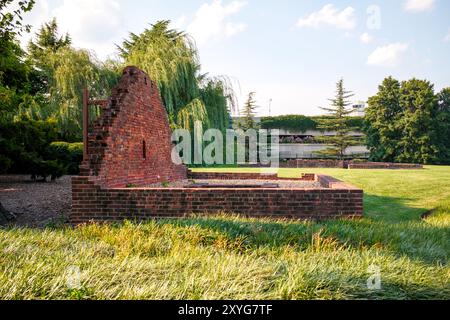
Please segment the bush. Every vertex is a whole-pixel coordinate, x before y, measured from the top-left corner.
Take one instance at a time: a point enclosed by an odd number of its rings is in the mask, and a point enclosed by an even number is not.
[[[9,169],[10,169],[12,165],[12,160],[7,157],[3,155],[0,155],[0,174],[2,174],[7,173]]]
[[[57,161],[62,164],[68,174],[73,175],[77,175],[79,172],[79,166],[83,158],[83,143],[54,142],[52,142],[49,146],[47,150],[48,156],[49,158]]]
[[[11,122],[2,122],[0,125],[0,149],[2,153],[0,156],[0,173],[30,174],[35,181],[40,177],[45,180],[50,176],[55,179],[67,173],[74,174],[78,174],[78,166],[82,158],[82,144],[78,143],[69,144],[64,142],[52,144],[52,141],[58,140],[59,136],[56,121],[52,120],[42,121],[37,121],[27,119]]]

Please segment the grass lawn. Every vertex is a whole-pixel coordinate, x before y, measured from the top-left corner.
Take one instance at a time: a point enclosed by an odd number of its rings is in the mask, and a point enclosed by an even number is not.
[[[143,224],[126,223],[120,226],[90,225],[75,228],[21,229],[0,229],[0,299],[59,299],[63,298],[86,299],[291,299],[450,299],[450,167],[435,167],[411,171],[317,169],[281,169],[279,175],[289,177],[305,171],[328,174],[363,188],[365,192],[365,218],[356,221],[299,222],[248,219],[218,215],[213,217],[151,222]],[[368,290],[367,280],[373,273],[371,266],[380,268],[381,290]],[[255,172],[259,169],[211,169],[215,171]],[[419,217],[430,209],[435,209],[434,214],[424,221]]]

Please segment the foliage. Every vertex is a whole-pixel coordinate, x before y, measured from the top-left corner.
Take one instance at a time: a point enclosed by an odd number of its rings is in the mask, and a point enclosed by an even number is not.
[[[448,276],[450,210],[450,167],[427,167],[427,170],[400,171],[313,169],[315,173],[330,174],[370,191],[365,196],[365,215],[364,219],[313,222],[281,221],[270,219],[250,219],[226,215],[152,221],[146,223],[96,224],[44,230],[16,228],[0,229],[0,298],[5,299],[236,299],[240,300],[269,299],[398,299],[402,300],[427,299],[450,299]],[[367,280],[372,274],[368,269],[372,264],[382,269],[382,290],[367,289]],[[71,266],[78,266],[80,278],[77,288],[69,291],[64,280],[71,273]],[[282,169],[280,174],[285,177],[296,177],[305,170]],[[420,219],[420,214],[437,207],[434,215],[425,220]],[[248,172],[259,172],[259,169],[244,169]],[[422,181],[412,185],[409,181]]]
[[[2,151],[2,156],[0,159],[7,167],[2,169],[3,173],[7,172],[31,174],[34,179],[39,176],[45,179],[48,175],[55,179],[66,173],[63,167],[57,160],[48,158],[47,149],[51,141],[57,140],[58,136],[56,121],[51,119],[46,121],[37,121],[22,119],[23,120],[4,123],[0,126],[0,148]]]
[[[331,136],[323,137],[325,143],[332,145],[332,147],[317,153],[324,156],[336,157],[340,159],[345,159],[345,152],[348,147],[354,145],[355,143],[354,139],[348,134],[355,128],[352,128],[348,125],[347,118],[353,111],[346,108],[351,104],[347,99],[353,96],[350,92],[345,90],[343,80],[343,78],[336,83],[336,95],[334,99],[330,99],[332,105],[328,108],[320,108],[330,113],[331,118],[327,119],[320,119],[318,128],[323,131],[335,132],[335,135]]]
[[[56,160],[64,167],[67,174],[71,175],[75,175],[79,174],[79,165],[81,164],[83,157],[83,143],[54,142],[52,142],[47,149],[48,157],[52,159]]]
[[[256,93],[254,92],[250,92],[241,112],[241,116],[240,121],[238,124],[240,129],[246,131],[250,129],[257,129],[257,125],[254,119],[255,119],[256,114],[255,116],[256,104],[255,97]]]
[[[61,137],[58,128],[56,119],[51,119],[44,121],[40,120],[38,121],[26,119],[22,119],[3,124],[0,128],[0,148],[2,151],[0,158],[0,164],[2,173],[16,173],[29,174],[35,178],[40,177],[45,178],[49,176],[56,179],[64,174],[78,174],[78,168],[82,160],[83,152],[83,143],[52,142],[57,140]]]
[[[438,134],[437,140],[439,153],[438,158],[440,163],[446,164],[450,164],[450,88],[446,88],[437,94],[437,101],[438,105],[436,117],[436,123],[437,127],[436,130]]]
[[[67,139],[75,135],[81,138],[82,124],[82,93],[84,88],[88,88],[91,96],[96,97],[104,97],[108,96],[111,89],[118,82],[118,76],[114,71],[110,70],[103,64],[99,62],[86,50],[79,50],[71,48],[64,48],[59,50],[54,54],[49,54],[48,58],[51,62],[54,73],[53,78],[50,83],[50,96],[49,103],[54,111],[54,115],[57,119],[62,135]],[[91,118],[98,116],[98,111],[91,110]]]
[[[201,121],[206,128],[215,125],[221,125],[216,129],[223,129],[226,124],[224,114],[228,113],[227,104],[234,100],[228,95],[233,92],[226,82],[219,78],[213,79],[206,79],[205,75],[199,75],[200,66],[197,49],[193,41],[184,33],[169,28],[170,21],[159,21],[139,35],[131,33],[129,39],[124,41],[123,46],[118,48],[126,64],[135,65],[145,71],[158,85],[162,99],[168,113],[172,128],[180,128],[191,129],[195,121]]]
[[[41,84],[40,91],[42,93],[49,93],[51,83],[54,76],[54,67],[49,57],[55,55],[59,49],[69,48],[71,44],[71,39],[69,35],[61,36],[59,35],[57,22],[55,18],[46,23],[44,23],[35,35],[35,40],[30,40],[28,46],[28,59],[30,63],[34,68],[35,76]]]
[[[324,119],[332,119],[328,116],[315,116],[293,115],[282,115],[284,116],[269,117],[265,117],[261,118],[261,127],[264,129],[280,129],[289,130],[297,132],[305,132],[309,130],[319,130],[319,122]],[[364,120],[362,117],[346,117],[346,119],[348,126],[355,128],[356,131],[362,131]]]
[[[218,77],[216,78],[207,78],[202,81],[200,89],[200,99],[204,102],[208,116],[208,127],[222,130],[230,128],[230,115],[228,105],[235,105],[235,97],[231,85],[226,77]]]
[[[380,161],[426,163],[449,163],[450,159],[449,154],[450,145],[449,144],[448,133],[450,129],[448,101],[448,91],[444,90],[441,94],[435,95],[433,85],[427,81],[414,79],[400,83],[391,77],[385,79],[379,87],[378,93],[369,99],[369,106],[366,112],[366,124],[365,131],[367,135],[367,144],[371,152],[371,160]]]
[[[23,14],[31,10],[34,4],[35,0],[23,0],[18,3],[18,8],[9,13],[13,0],[0,0],[0,107],[0,117],[4,116],[5,111],[9,111],[4,107],[5,103],[11,108],[11,104],[4,100],[5,96],[11,97],[27,91],[27,87],[30,70],[27,65],[22,62],[25,54],[18,43],[16,37],[20,35],[24,32],[29,32],[31,26],[27,25],[23,25]],[[21,99],[18,97],[13,97],[17,100]]]
[[[388,76],[378,88],[378,94],[369,98],[369,105],[366,111],[365,119],[366,123],[364,130],[367,136],[367,145],[371,154],[370,159],[375,161],[394,162],[397,154],[399,153],[398,148],[398,144],[401,136],[401,132],[398,123],[400,119],[401,109],[399,101],[400,93],[400,82]]]
[[[86,87],[90,89],[92,95],[100,98],[108,95],[112,86],[117,83],[118,75],[114,64],[110,62],[101,63],[87,50],[75,49],[70,46],[71,41],[69,35],[59,36],[56,20],[52,20],[42,26],[28,46],[28,55],[23,51],[14,39],[10,40],[0,50],[0,122],[6,123],[26,118],[32,120],[39,120],[56,119],[61,136],[67,141],[76,141],[81,139],[81,128],[82,90]],[[98,115],[98,110],[92,109],[92,118]]]
[[[11,12],[7,12],[6,9],[10,8],[9,6],[13,4],[14,0],[0,0],[0,41],[2,45],[4,41],[8,41],[13,40],[16,36],[21,35],[24,31],[29,32],[32,26],[28,25],[23,25],[23,14],[30,11],[33,7],[35,3],[35,0],[22,0],[18,2],[18,8]]]

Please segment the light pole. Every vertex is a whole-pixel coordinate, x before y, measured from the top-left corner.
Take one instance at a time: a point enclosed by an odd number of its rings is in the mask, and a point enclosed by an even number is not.
[[[272,98],[270,98],[269,103],[269,116],[271,116],[271,110]]]

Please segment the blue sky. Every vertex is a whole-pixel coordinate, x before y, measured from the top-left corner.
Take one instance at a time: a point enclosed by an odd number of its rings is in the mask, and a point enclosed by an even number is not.
[[[272,99],[271,115],[298,114],[313,115],[322,113],[318,106],[327,106],[327,99],[333,96],[336,81],[343,76],[347,89],[355,93],[355,100],[365,100],[375,93],[383,78],[390,75],[402,80],[416,77],[432,81],[438,90],[450,85],[450,0],[333,1],[293,0],[189,0],[37,0],[36,9],[25,18],[30,23],[37,26],[55,16],[63,31],[68,31],[73,37],[74,45],[94,50],[101,59],[114,54],[116,43],[120,44],[129,31],[138,33],[151,23],[164,19],[172,20],[174,27],[188,31],[196,41],[199,49],[203,72],[208,72],[212,75],[228,75],[234,82],[241,104],[249,91],[256,91],[260,115],[269,115],[269,100]]]

